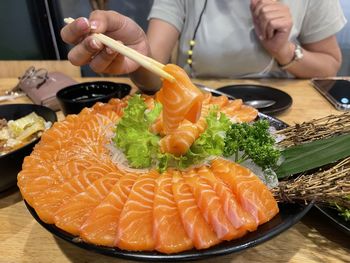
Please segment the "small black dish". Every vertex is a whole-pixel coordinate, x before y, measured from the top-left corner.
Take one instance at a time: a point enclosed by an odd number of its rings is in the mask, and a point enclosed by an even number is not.
[[[65,115],[72,114],[78,114],[83,108],[87,107],[91,107],[97,102],[102,102],[106,103],[112,98],[122,98],[128,95],[131,90],[131,86],[127,84],[123,83],[118,83],[107,81],[95,81],[93,82],[85,82],[69,86],[57,92],[56,96],[59,102],[61,109]]]
[[[271,114],[276,114],[285,110],[289,108],[292,104],[292,100],[291,96],[284,92],[280,90],[271,87],[259,85],[241,84],[243,85],[231,85],[222,87],[217,89],[217,90],[228,94],[241,99],[244,101],[253,100],[273,100],[277,102],[274,105],[264,108],[258,110],[263,113],[273,115]]]
[[[25,157],[29,155],[32,151],[35,144],[39,142],[40,138],[39,138],[15,150],[0,156],[0,165],[1,169],[0,176],[0,192],[1,192],[17,184],[17,175],[22,168],[22,164]],[[55,112],[49,108],[43,106],[31,104],[7,104],[5,105],[0,105],[0,118],[4,118],[7,120],[15,120],[25,116],[33,112],[44,118],[47,121],[53,122],[57,121],[57,117]]]

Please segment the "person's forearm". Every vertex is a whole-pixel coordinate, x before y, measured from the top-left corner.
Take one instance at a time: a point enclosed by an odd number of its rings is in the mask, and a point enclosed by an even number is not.
[[[341,63],[341,55],[337,56],[337,58],[329,54],[321,52],[313,51],[309,51],[303,48],[303,58],[300,60],[294,63],[289,67],[285,70],[293,75],[298,78],[324,77],[335,76],[340,67]],[[291,43],[288,48],[289,50],[284,53],[286,54],[276,55],[275,58],[279,64],[284,65],[288,63],[293,59],[295,47],[295,44]]]

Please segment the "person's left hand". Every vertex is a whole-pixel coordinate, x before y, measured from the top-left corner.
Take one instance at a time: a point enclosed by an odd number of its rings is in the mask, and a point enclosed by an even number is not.
[[[251,4],[250,7],[255,28],[255,31],[259,38],[263,46],[272,56],[276,58],[286,56],[290,56],[290,51],[292,43],[289,42],[289,37],[293,24],[292,17],[288,6],[284,4],[274,0],[251,0]]]

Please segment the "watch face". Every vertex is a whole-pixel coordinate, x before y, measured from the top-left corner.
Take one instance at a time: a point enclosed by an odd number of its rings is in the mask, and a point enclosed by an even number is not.
[[[295,60],[299,60],[303,58],[304,54],[303,55],[303,51],[300,45],[296,44],[296,47],[294,52],[295,58]]]

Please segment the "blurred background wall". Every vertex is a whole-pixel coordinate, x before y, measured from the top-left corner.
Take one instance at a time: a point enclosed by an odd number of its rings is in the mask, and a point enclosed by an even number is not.
[[[48,22],[48,16],[45,10],[45,5],[44,1],[20,0],[2,0],[0,3],[0,30],[1,34],[0,43],[0,59],[4,60],[19,59],[56,59],[58,55],[55,50],[53,37],[51,35],[50,26]]]
[[[121,13],[128,16],[138,23],[145,31],[147,28],[147,17],[153,3],[153,0],[110,0],[106,2],[105,8],[109,10],[113,10]],[[59,3],[63,17],[78,17],[83,16],[88,17],[88,16],[92,10],[90,2],[89,0],[60,0]],[[97,0],[96,3],[100,2]]]
[[[138,23],[143,29],[147,30],[147,16],[154,0],[110,0],[106,1],[100,0],[0,0],[0,30],[2,33],[0,39],[0,60],[28,60],[65,59],[70,48],[63,43],[59,35],[60,28],[63,28],[63,17],[73,17],[88,16],[92,9],[92,2],[98,3],[105,2],[105,8],[118,11],[130,17]],[[348,24],[337,36],[343,55],[343,65],[338,74],[350,76],[350,0],[340,0],[345,14],[348,20]],[[88,76],[96,75],[86,66],[82,68],[82,76]]]
[[[92,10],[93,2],[99,3],[104,1],[106,9],[114,10],[129,16],[134,20],[145,30],[147,29],[147,17],[154,0],[111,0],[107,1],[95,0],[97,1],[89,0],[0,0],[0,32],[2,32],[0,39],[0,60],[55,60],[66,59],[70,47],[63,42],[60,37],[59,32],[64,25],[63,18],[68,17],[76,18],[82,16],[88,17]],[[93,76],[97,74],[94,74],[87,65],[82,68],[82,76]]]

